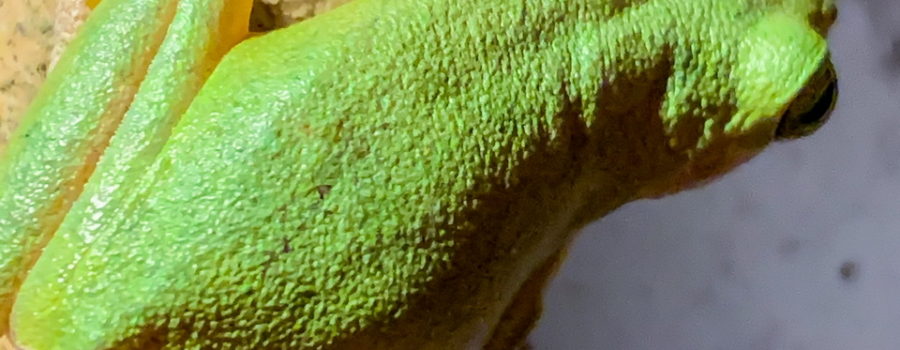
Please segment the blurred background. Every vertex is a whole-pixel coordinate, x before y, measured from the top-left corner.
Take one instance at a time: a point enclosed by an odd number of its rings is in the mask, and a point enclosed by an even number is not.
[[[587,228],[576,240],[563,267],[547,293],[544,316],[530,340],[536,350],[563,349],[768,350],[865,350],[900,349],[900,0],[839,0],[839,19],[831,33],[832,55],[840,76],[840,99],[830,122],[811,138],[773,145],[765,153],[710,186],[660,200],[633,203]]]

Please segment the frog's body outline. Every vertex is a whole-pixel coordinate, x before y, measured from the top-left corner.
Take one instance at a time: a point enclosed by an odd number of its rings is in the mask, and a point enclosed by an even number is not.
[[[577,1],[563,2],[532,0],[510,3],[358,0],[309,21],[245,41],[229,50],[162,145],[149,146],[148,162],[132,177],[117,173],[115,151],[130,154],[128,133],[117,131],[89,183],[21,287],[12,314],[13,335],[21,345],[41,349],[94,346],[141,347],[160,343],[189,348],[217,346],[352,348],[506,347],[521,341],[538,312],[539,292],[572,236],[583,225],[629,201],[667,194],[717,176],[754,155],[774,138],[779,119],[810,78],[826,66],[827,49],[823,37],[834,16],[833,3],[801,0],[724,2],[717,0]],[[192,26],[190,12],[222,8],[221,0],[181,0],[172,17]],[[4,170],[14,172],[29,148],[18,145]],[[129,0],[106,0],[97,11],[130,5]],[[72,50],[62,64],[76,65],[84,50]],[[50,137],[37,133],[27,128],[18,137]],[[330,186],[327,196],[308,189]],[[1,181],[21,181],[10,174]]]

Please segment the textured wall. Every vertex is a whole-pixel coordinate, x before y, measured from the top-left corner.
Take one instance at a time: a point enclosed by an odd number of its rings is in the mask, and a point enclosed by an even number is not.
[[[716,349],[863,350],[900,349],[900,0],[842,0],[840,18],[832,33],[833,56],[841,77],[841,96],[831,122],[813,137],[794,142],[774,145],[764,154],[712,186],[661,200],[634,203],[586,229],[575,243],[570,256],[547,295],[547,310],[531,341],[536,349],[686,349],[695,350]]]

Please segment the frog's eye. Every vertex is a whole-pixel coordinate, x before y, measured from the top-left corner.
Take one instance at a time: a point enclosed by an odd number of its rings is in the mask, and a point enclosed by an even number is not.
[[[830,59],[826,58],[817,72],[812,76],[807,84],[801,91],[782,116],[776,131],[776,139],[782,140],[799,138],[811,134],[827,121],[833,109],[838,96],[838,84],[836,75]]]

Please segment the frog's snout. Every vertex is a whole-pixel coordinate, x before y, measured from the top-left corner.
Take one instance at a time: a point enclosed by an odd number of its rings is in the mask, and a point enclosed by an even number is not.
[[[813,74],[808,82],[782,116],[776,131],[776,140],[794,139],[810,135],[827,122],[838,98],[838,80],[831,60],[826,56],[817,72]]]

